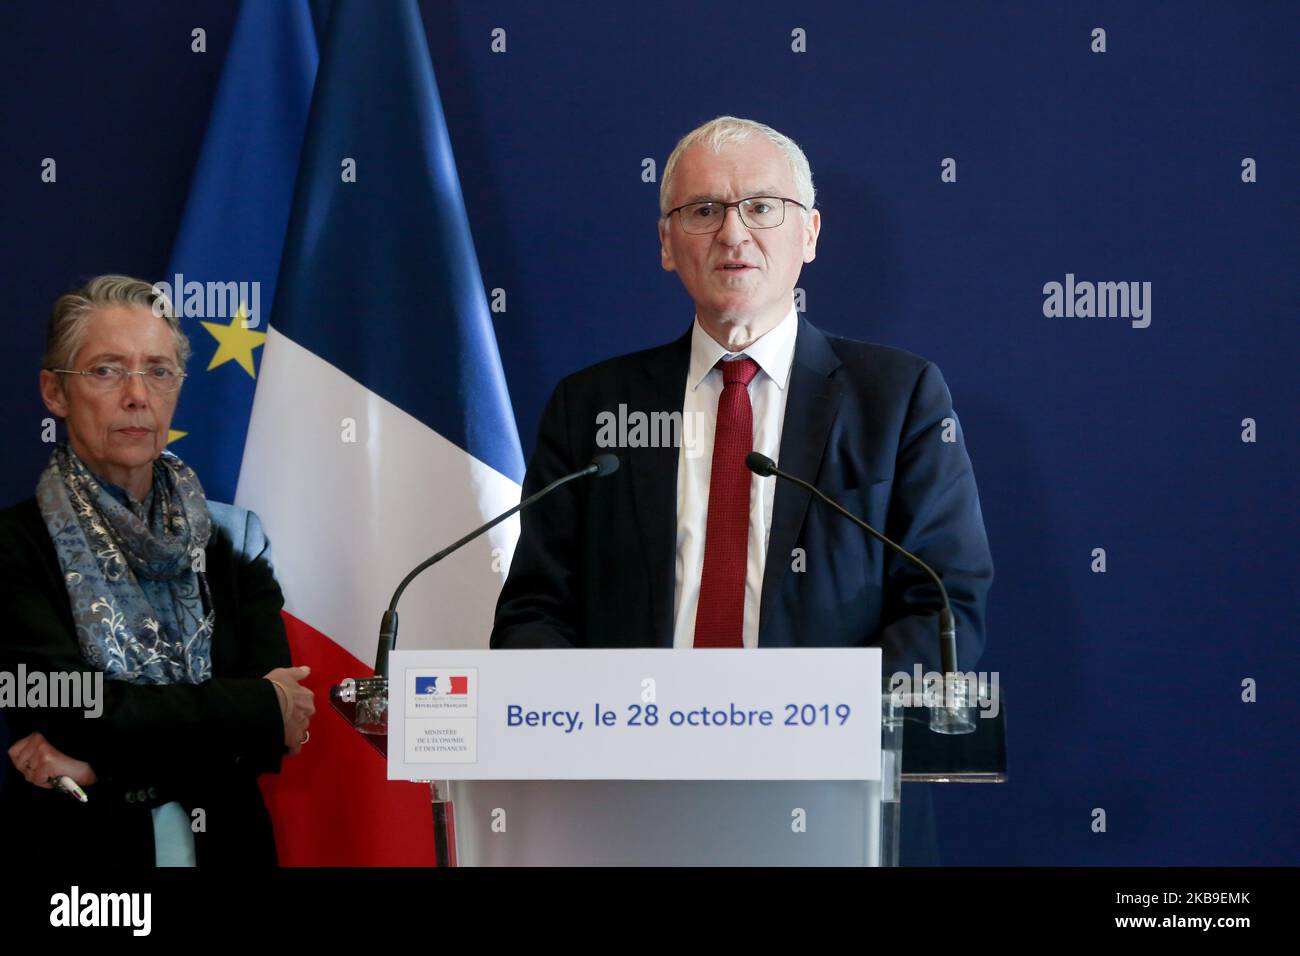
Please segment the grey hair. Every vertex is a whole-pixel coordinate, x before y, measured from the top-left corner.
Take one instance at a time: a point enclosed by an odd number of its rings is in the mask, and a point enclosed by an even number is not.
[[[809,209],[815,206],[815,190],[808,160],[798,145],[789,137],[766,125],[751,120],[728,116],[720,116],[705,123],[683,136],[676,145],[665,164],[660,184],[660,217],[668,213],[672,181],[681,157],[691,146],[703,145],[716,153],[727,145],[745,142],[756,136],[764,137],[780,148],[789,162],[795,183],[796,199]]]
[[[81,287],[61,296],[54,305],[49,322],[42,369],[69,368],[84,342],[89,318],[97,310],[114,306],[141,307],[162,318],[168,325],[175,338],[178,361],[183,370],[190,356],[190,346],[168,298],[148,282],[123,275],[108,274],[92,278]]]

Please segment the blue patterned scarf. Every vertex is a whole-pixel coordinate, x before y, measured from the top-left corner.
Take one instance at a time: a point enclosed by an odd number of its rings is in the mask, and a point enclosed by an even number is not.
[[[57,447],[37,485],[37,502],[61,564],[82,656],[108,678],[143,684],[199,683],[211,678],[211,637],[215,617],[202,562],[211,531],[211,521],[202,487],[193,471],[172,453],[164,451],[153,464],[152,489],[142,505],[96,477],[66,444]]]

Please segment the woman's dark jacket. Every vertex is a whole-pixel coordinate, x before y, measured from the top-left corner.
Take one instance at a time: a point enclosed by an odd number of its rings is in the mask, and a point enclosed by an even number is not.
[[[83,805],[58,792],[28,784],[5,753],[0,806],[0,846],[35,865],[84,864],[146,866],[155,864],[151,808],[177,799],[195,821],[194,810],[201,809],[204,828],[194,833],[198,866],[276,865],[271,823],[256,780],[260,773],[278,772],[284,749],[282,718],[276,690],[262,675],[291,663],[281,612],[283,597],[272,571],[269,546],[255,513],[211,501],[212,535],[206,549],[206,573],[216,614],[211,649],[213,679],[199,685],[141,685],[103,680],[102,716],[87,719],[81,709],[10,707],[4,713],[10,744],[37,730],[66,755],[90,763],[99,781],[86,789],[90,801]],[[34,498],[0,512],[0,671],[17,675],[20,662],[30,672],[93,671],[82,658],[57,556]]]

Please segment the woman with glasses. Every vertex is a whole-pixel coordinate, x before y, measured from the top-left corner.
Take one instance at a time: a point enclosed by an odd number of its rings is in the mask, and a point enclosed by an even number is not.
[[[280,610],[283,603],[259,520],[251,512],[206,500],[197,475],[165,447],[190,348],[169,304],[148,282],[107,274],[60,298],[54,305],[40,377],[41,398],[67,431],[36,483],[35,497],[0,512],[0,673],[28,675],[19,695],[43,681],[47,692],[6,709],[11,741],[0,803],[0,834],[11,859],[52,863],[99,861],[140,865],[275,865],[276,854],[271,825],[256,779],[260,773],[278,772],[282,756],[300,752],[314,708],[305,667],[292,668]]]

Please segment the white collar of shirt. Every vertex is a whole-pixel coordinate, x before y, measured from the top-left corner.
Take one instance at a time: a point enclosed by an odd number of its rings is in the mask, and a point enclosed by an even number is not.
[[[793,359],[798,322],[794,305],[778,324],[741,352],[735,353],[729,351],[710,336],[702,327],[697,316],[694,322],[692,332],[690,365],[687,382],[691,390],[696,389],[722,358],[729,360],[745,355],[754,360],[783,392],[786,388]]]

